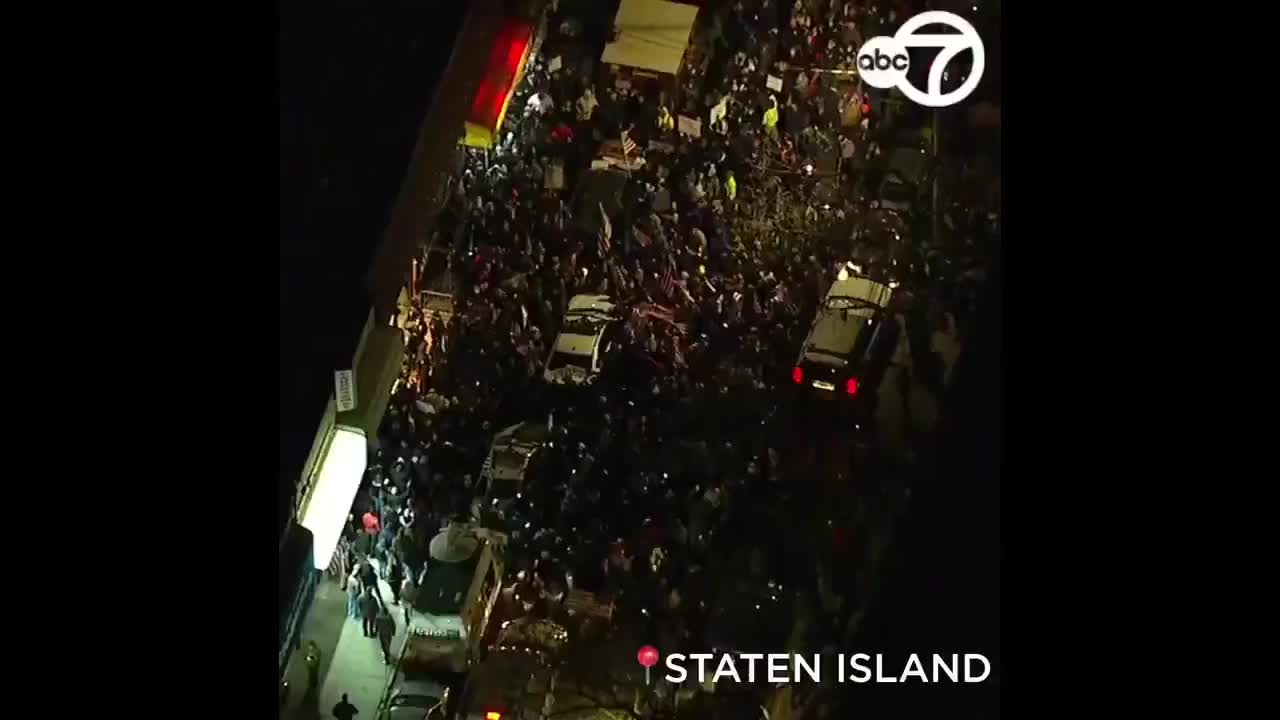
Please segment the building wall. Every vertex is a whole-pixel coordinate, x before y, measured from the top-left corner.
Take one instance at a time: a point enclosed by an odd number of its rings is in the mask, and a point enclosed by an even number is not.
[[[500,0],[472,0],[471,8],[454,49],[448,70],[435,91],[435,97],[421,127],[420,134],[389,224],[366,281],[380,318],[389,318],[395,311],[396,298],[407,277],[412,259],[430,236],[435,219],[445,202],[448,180],[453,171],[458,142],[463,133],[467,112],[487,66],[487,61],[503,17],[511,13],[528,14],[540,3],[532,1]]]
[[[462,133],[468,104],[457,99],[472,96],[485,67],[483,61],[492,44],[499,19],[505,13],[526,11],[529,3],[510,0],[468,0],[469,9],[430,100],[386,226],[369,262],[352,282],[354,294],[312,279],[288,290],[295,306],[332,309],[354,301],[374,310],[374,322],[386,324],[395,314],[396,300],[420,244],[426,241],[443,202],[448,179],[457,169],[456,144]],[[337,318],[314,319],[315,312],[297,316],[282,312],[282,329],[295,328],[296,332],[282,335],[282,402],[293,408],[282,416],[281,447],[281,536],[298,503],[297,486],[314,465],[317,447],[330,430],[332,397],[315,430],[306,427],[308,408],[317,397],[326,365],[342,363],[347,352],[328,352],[315,338],[343,335]],[[323,230],[325,224],[296,208],[291,216],[309,224],[290,229],[291,235],[304,236]],[[295,155],[304,156],[310,146],[327,147],[332,144],[324,139],[297,138]],[[342,177],[328,178],[334,190],[328,205],[345,204]],[[321,439],[313,442],[307,459],[301,463],[301,451],[311,434]],[[302,299],[321,292],[334,300],[319,304]],[[307,125],[282,124],[282,132],[296,133]],[[328,368],[328,392],[332,396],[332,372],[340,367]],[[289,176],[291,182],[311,182],[303,176]],[[366,20],[371,22],[382,16],[370,12]],[[306,69],[301,55],[293,63]],[[423,70],[424,79],[435,75],[427,69]]]

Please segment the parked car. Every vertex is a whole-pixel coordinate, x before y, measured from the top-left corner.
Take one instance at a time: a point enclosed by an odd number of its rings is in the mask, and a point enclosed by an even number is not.
[[[395,686],[390,690],[389,697],[376,716],[377,720],[445,720],[448,716],[446,711],[451,691],[441,683],[431,679],[406,676],[398,670]]]

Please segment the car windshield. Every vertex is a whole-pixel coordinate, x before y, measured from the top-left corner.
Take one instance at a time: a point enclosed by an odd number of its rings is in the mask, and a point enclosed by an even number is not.
[[[561,352],[557,352],[552,355],[547,365],[547,370],[557,370],[567,366],[572,366],[581,368],[587,370],[591,370],[591,357],[586,355],[580,355]]]
[[[847,310],[850,317],[871,317],[878,308],[875,304],[863,299],[839,296],[828,298],[826,308],[832,310],[838,310],[842,311]]]
[[[508,471],[523,469],[526,463],[526,455],[520,452],[507,448],[496,449],[493,454],[493,467]]]
[[[562,330],[563,333],[579,335],[592,336],[596,334],[599,325],[604,321],[599,318],[589,315],[574,315],[567,318],[564,326]]]

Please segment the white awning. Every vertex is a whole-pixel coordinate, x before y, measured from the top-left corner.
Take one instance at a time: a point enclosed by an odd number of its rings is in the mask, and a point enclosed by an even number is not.
[[[613,22],[618,35],[615,40],[607,45],[602,56],[602,62],[674,75],[678,72],[698,11],[697,7],[659,0],[623,0]]]
[[[361,431],[346,427],[336,427],[319,461],[318,474],[314,489],[302,512],[301,525],[312,532],[314,540],[314,557],[316,569],[321,570],[327,569],[337,546],[366,469],[367,455],[367,439]]]

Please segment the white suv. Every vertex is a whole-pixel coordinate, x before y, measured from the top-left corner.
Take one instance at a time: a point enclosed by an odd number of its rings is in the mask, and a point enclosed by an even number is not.
[[[588,385],[594,382],[602,370],[604,359],[620,346],[621,323],[615,313],[616,307],[605,295],[577,295],[572,298],[560,332],[553,345],[544,370],[543,379],[552,384]]]

